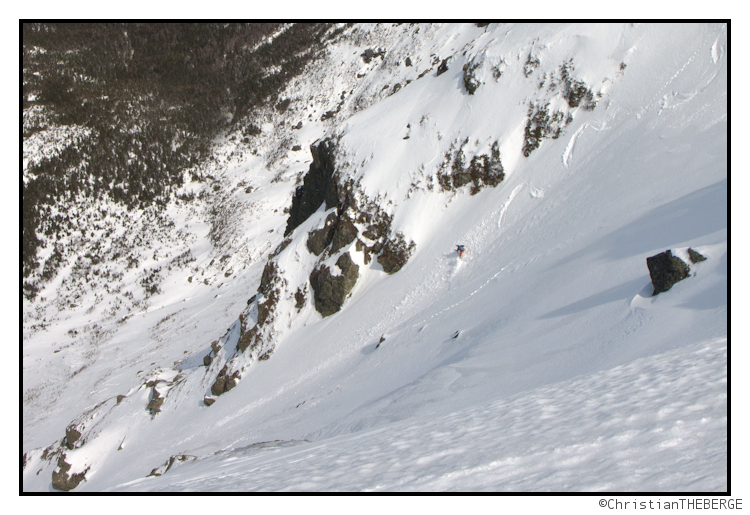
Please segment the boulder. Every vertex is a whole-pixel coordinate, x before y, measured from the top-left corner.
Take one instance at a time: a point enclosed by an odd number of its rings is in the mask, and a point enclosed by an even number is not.
[[[64,491],[69,491],[74,489],[85,479],[85,475],[89,468],[86,468],[83,472],[72,474],[69,473],[71,465],[65,461],[65,454],[61,452],[56,468],[52,474],[52,486],[55,490]]]
[[[341,270],[341,275],[333,276],[329,267],[325,266],[315,269],[309,278],[314,292],[314,301],[316,310],[325,318],[339,311],[347,296],[355,285],[359,275],[359,267],[351,261],[351,257],[347,251],[340,257],[336,264]]]
[[[163,403],[165,399],[160,395],[155,386],[152,389],[152,397],[150,402],[148,403],[147,407],[151,412],[152,416],[160,412],[160,408]]]
[[[377,261],[383,268],[386,273],[391,274],[398,272],[406,263],[411,255],[415,246],[414,242],[407,244],[402,234],[398,233],[395,238],[387,240],[382,250],[382,253],[378,256]]]
[[[448,71],[447,63],[450,58],[451,57],[444,59],[443,59],[437,69],[437,73],[436,77]]]
[[[707,258],[691,248],[688,249],[688,254],[690,259],[693,264],[695,264],[702,261],[705,261]]]
[[[647,258],[647,264],[654,290],[653,295],[667,291],[676,283],[688,277],[689,275],[689,268],[687,264],[677,257],[672,255],[671,250],[668,250],[659,254]]]
[[[80,446],[75,444],[81,439],[81,434],[74,425],[69,425],[65,431],[66,435],[65,439],[65,443],[68,449],[72,450]]]
[[[332,239],[331,246],[331,254],[333,254],[345,246],[353,242],[356,238],[358,234],[358,231],[353,222],[349,219],[343,216],[339,220]]]
[[[315,255],[319,256],[331,242],[333,239],[336,228],[337,217],[335,213],[330,213],[326,219],[324,227],[310,232],[308,236],[307,245],[308,250]]]
[[[306,299],[305,291],[304,291],[301,286],[294,295],[296,303],[295,302],[295,307],[298,311],[302,309],[304,307]]]
[[[211,406],[214,402],[215,404],[216,399],[208,396],[204,396],[203,403],[204,401],[204,405],[209,406]]]

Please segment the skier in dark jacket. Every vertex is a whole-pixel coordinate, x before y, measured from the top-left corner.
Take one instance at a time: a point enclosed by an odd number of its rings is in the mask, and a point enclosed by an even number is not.
[[[456,252],[458,253],[459,257],[460,259],[466,250],[464,245],[458,244],[456,247]]]

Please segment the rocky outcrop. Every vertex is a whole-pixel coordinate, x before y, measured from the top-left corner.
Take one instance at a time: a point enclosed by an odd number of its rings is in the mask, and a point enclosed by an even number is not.
[[[320,229],[311,231],[308,236],[307,245],[308,250],[318,257],[333,240],[334,234],[338,220],[337,214],[331,212],[326,219],[324,227]]]
[[[306,220],[325,202],[327,210],[337,206],[338,200],[335,184],[333,177],[334,169],[334,142],[330,139],[325,139],[310,147],[313,161],[303,181],[303,185],[298,187],[294,195],[284,236],[288,236],[292,231]]]
[[[63,453],[59,456],[56,469],[52,472],[52,486],[55,490],[64,491],[70,491],[77,487],[80,483],[86,479],[85,475],[91,467],[86,468],[83,472],[70,474],[71,465],[65,459],[65,454]]]
[[[329,267],[323,266],[314,270],[310,277],[310,281],[314,294],[315,309],[325,318],[339,311],[347,296],[355,285],[359,275],[359,266],[353,263],[347,251],[336,261],[336,265],[341,271],[341,275],[333,276]]]
[[[73,425],[69,425],[66,429],[65,445],[70,451],[78,447],[83,443],[80,439],[81,439],[81,432]]]
[[[493,143],[488,154],[482,154],[474,155],[469,161],[463,151],[469,141],[467,137],[459,144],[457,140],[451,146],[439,168],[437,174],[438,185],[445,191],[454,191],[468,184],[472,184],[471,195],[477,194],[483,187],[497,187],[504,179],[504,168],[501,159],[498,140]]]
[[[215,382],[211,387],[211,393],[216,396],[218,396],[234,388],[238,382],[240,377],[239,371],[236,371],[229,376],[227,372],[227,366],[225,365],[219,373]]]
[[[406,263],[411,255],[415,246],[414,242],[407,244],[402,233],[397,233],[396,238],[387,240],[383,248],[382,252],[377,259],[378,262],[388,274],[392,274],[398,272]]]
[[[187,455],[182,455],[174,455],[169,458],[164,464],[159,467],[152,469],[151,473],[145,477],[150,477],[154,476],[157,477],[162,475],[169,471],[175,463],[180,463],[197,460],[197,456]]]
[[[689,276],[689,268],[687,264],[679,258],[672,255],[671,249],[647,258],[647,264],[654,290],[653,295],[668,291],[673,285]]]
[[[338,221],[331,243],[331,254],[335,253],[342,248],[351,243],[355,240],[358,234],[358,231],[353,222],[347,216],[341,216]]]
[[[155,384],[152,388],[152,392],[151,399],[146,408],[149,409],[152,416],[154,416],[161,411],[161,406],[165,399],[159,392],[156,388]]]
[[[448,71],[448,68],[447,63],[450,58],[450,57],[447,58],[442,60],[437,69],[436,77]]]
[[[693,264],[695,264],[699,262],[705,261],[707,258],[691,248],[688,248],[688,252],[689,258]]]

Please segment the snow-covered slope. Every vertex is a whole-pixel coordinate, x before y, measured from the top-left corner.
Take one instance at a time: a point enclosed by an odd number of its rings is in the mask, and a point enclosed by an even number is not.
[[[727,32],[723,25],[447,25],[356,26],[289,88],[290,108],[283,114],[268,112],[262,132],[248,144],[230,134],[201,172],[215,177],[208,199],[169,207],[174,224],[143,247],[143,261],[118,275],[124,291],[146,282],[156,265],[159,288],[126,310],[111,307],[122,291],[84,293],[73,308],[59,309],[54,299],[69,298],[65,271],[40,294],[45,300],[24,303],[24,491],[50,490],[53,477],[84,478],[75,491],[126,490],[726,490],[727,184]],[[367,223],[355,223],[360,240],[318,257],[307,250],[308,235],[336,211],[323,205],[284,239],[290,198],[313,160],[309,148],[326,136],[335,146],[335,173],[340,188],[349,185],[354,212],[366,204],[390,220],[389,232],[415,244],[406,264],[392,275],[365,253]],[[339,275],[338,258],[346,252],[358,267],[358,278],[340,311],[323,319],[315,308],[309,276],[322,265]],[[645,258],[670,248],[680,254],[690,246],[709,259],[691,266],[691,277],[653,298]],[[273,316],[261,329],[264,338],[243,352],[237,348],[273,295],[254,297],[270,255],[278,274]],[[503,170],[499,185],[470,175],[471,162]],[[236,387],[217,396],[210,391],[223,371],[236,374]],[[181,455],[161,477],[143,477]],[[462,260],[452,250],[458,242],[469,248]],[[295,292],[307,292],[301,306]]]

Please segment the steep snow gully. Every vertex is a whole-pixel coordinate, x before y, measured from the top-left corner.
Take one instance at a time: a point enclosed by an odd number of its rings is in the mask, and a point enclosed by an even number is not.
[[[727,491],[728,226],[727,221],[727,26],[720,24],[551,25],[494,23],[479,28],[476,24],[353,25],[283,95],[292,100],[285,114],[270,109],[251,153],[230,137],[217,142],[209,168],[224,189],[212,206],[226,206],[222,238],[211,237],[211,211],[174,203],[169,209],[177,227],[190,233],[191,265],[164,273],[160,289],[141,310],[108,318],[102,307],[114,297],[82,298],[81,307],[56,314],[44,330],[32,329],[33,313],[51,309],[47,300],[24,301],[23,490],[93,492],[252,491]],[[302,222],[287,226],[289,208],[319,143],[331,141],[337,198],[309,207]],[[690,246],[708,259],[690,266],[690,277],[654,297],[645,258],[669,249],[681,253]],[[331,276],[355,279],[337,312],[321,317],[309,277],[325,266]],[[296,127],[293,140],[302,150],[276,155],[287,142],[279,127]],[[318,256],[309,249],[308,237],[332,225]],[[58,280],[39,295],[49,300],[66,293]],[[401,249],[404,265],[393,270],[383,255]],[[145,248],[143,268],[166,259]],[[469,252],[460,260],[452,249],[464,243]]]

